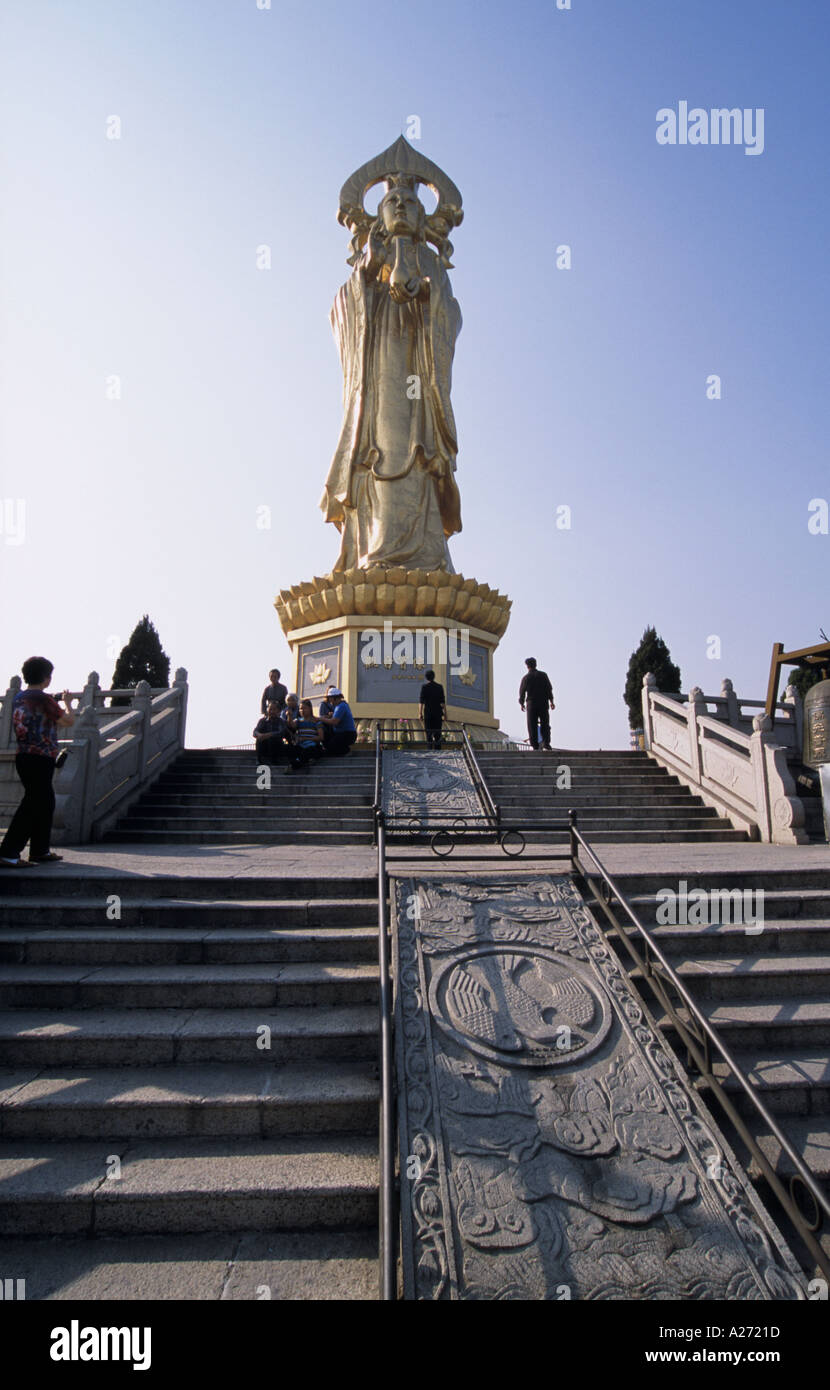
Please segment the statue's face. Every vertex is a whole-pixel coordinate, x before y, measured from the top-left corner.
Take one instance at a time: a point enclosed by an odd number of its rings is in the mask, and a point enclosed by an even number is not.
[[[422,205],[413,191],[406,188],[395,188],[386,194],[381,204],[381,214],[387,233],[391,235],[412,235],[418,230]]]

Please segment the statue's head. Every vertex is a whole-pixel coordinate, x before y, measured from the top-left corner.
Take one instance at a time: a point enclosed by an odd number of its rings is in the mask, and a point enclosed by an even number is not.
[[[393,177],[389,178],[387,190],[379,205],[378,215],[388,236],[406,235],[418,237],[423,237],[426,217],[426,212],[415,191],[413,180]]]

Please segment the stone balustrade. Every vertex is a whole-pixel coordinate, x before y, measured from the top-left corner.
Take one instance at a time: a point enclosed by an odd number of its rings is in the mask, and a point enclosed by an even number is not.
[[[156,778],[184,746],[188,695],[187,670],[178,668],[171,688],[153,689],[143,680],[132,690],[101,690],[98,673],[92,671],[83,690],[68,692],[77,704],[75,725],[62,731],[61,746],[69,749],[69,757],[55,775],[56,808],[53,839],[56,844],[78,844],[101,838],[148,782]],[[21,796],[20,784],[14,772],[15,742],[11,719],[12,700],[21,686],[20,677],[13,677],[0,705],[0,812],[6,820]],[[109,705],[113,696],[129,699],[129,705]]]
[[[738,701],[730,681],[724,680],[720,696],[707,696],[696,686],[687,697],[659,693],[654,675],[646,675],[643,686],[643,726],[646,752],[698,795],[753,838],[776,844],[806,844],[805,810],[788,765],[801,757],[802,701],[797,689],[789,686],[784,700],[776,707],[775,725],[763,711],[763,701]],[[744,713],[759,708],[762,713]]]

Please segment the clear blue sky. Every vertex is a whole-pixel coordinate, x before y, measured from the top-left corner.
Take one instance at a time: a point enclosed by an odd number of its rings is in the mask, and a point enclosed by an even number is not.
[[[453,368],[464,532],[450,544],[456,568],[511,595],[514,615],[496,657],[496,713],[509,733],[523,732],[515,694],[527,654],[550,672],[558,698],[553,740],[563,746],[626,746],[628,729],[621,695],[628,659],[646,624],[655,623],[690,685],[715,693],[726,675],[744,697],[763,697],[772,641],[800,647],[830,628],[829,537],[807,531],[809,500],[829,496],[827,101],[830,7],[825,0],[576,1],[564,12],[553,1],[423,0],[417,7],[243,0],[5,0],[0,64],[2,351],[2,498],[26,499],[25,543],[1,541],[0,682],[34,651],[56,661],[55,683],[78,688],[93,667],[109,682],[116,652],[144,611],[153,618],[174,666],[187,666],[192,684],[189,742],[195,746],[248,739],[269,667],[290,665],[272,601],[279,589],[332,568],[338,539],[316,508],[341,423],[341,378],[327,313],[346,275],[347,235],[334,219],[341,182],[420,116],[422,151],[445,169],[465,197],[451,278],[465,318]],[[765,148],[657,145],[656,112],[679,104],[765,109]],[[256,246],[272,246],[272,271],[256,270]],[[572,270],[556,269],[555,247],[572,246]],[[572,530],[555,529],[557,505],[572,507]],[[272,530],[256,529],[257,506],[272,506]],[[706,378],[721,375],[722,400],[707,400]],[[121,117],[121,140],[106,139],[109,116]],[[106,398],[109,376],[121,377],[121,400]],[[721,660],[706,657],[709,636],[721,637]]]

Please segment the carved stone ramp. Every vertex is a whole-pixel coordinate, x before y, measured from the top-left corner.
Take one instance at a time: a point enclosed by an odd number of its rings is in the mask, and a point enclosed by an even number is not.
[[[664,1042],[655,1031],[568,876],[479,877],[394,876],[397,1065],[399,1094],[403,1284],[408,1299],[799,1300],[806,1298],[804,1276]]]
[[[412,829],[448,830],[460,824],[471,826],[485,815],[485,810],[463,753],[456,751],[437,752],[426,749],[415,751],[384,751],[382,766],[383,782],[383,807],[391,831]]]

